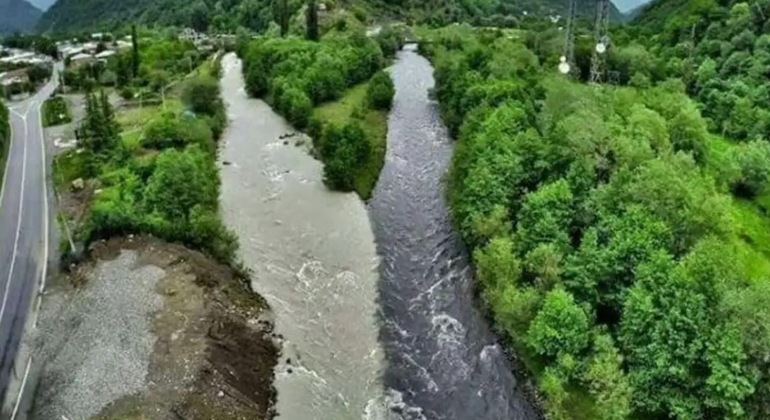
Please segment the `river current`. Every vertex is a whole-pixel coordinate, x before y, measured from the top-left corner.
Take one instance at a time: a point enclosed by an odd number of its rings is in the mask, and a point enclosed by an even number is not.
[[[452,420],[503,420],[536,418],[531,406],[523,396],[508,360],[473,301],[472,272],[467,253],[452,227],[445,202],[442,180],[451,159],[452,145],[447,131],[441,120],[435,103],[428,98],[428,91],[434,86],[433,70],[429,62],[407,46],[390,70],[396,91],[388,126],[388,146],[385,164],[369,207],[381,262],[379,289],[382,319],[380,337],[385,349],[387,366],[383,378],[385,386],[401,399],[403,419]]]
[[[385,164],[368,210],[355,195],[330,192],[322,185],[321,164],[281,135],[293,130],[262,101],[246,97],[238,59],[232,53],[223,58],[222,90],[230,121],[221,150],[222,210],[225,223],[239,235],[242,259],[253,272],[253,288],[267,299],[273,309],[276,331],[284,338],[282,359],[276,369],[277,407],[279,418],[292,420],[501,420],[537,418],[511,372],[511,365],[473,302],[472,271],[462,244],[453,231],[444,200],[441,180],[451,158],[452,144],[427,91],[434,85],[430,63],[407,47],[390,69],[397,90],[388,124],[388,148]]]

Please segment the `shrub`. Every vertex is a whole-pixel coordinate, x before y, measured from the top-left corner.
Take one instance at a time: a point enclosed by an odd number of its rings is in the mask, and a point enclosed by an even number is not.
[[[738,146],[733,153],[733,160],[736,167],[736,172],[731,183],[731,188],[736,195],[747,198],[752,198],[762,193],[766,187],[767,183],[770,178],[770,145],[765,141],[757,140]]]
[[[393,83],[388,73],[384,71],[379,71],[373,76],[368,85],[366,95],[369,106],[374,109],[385,110],[389,110],[392,105],[393,98],[395,91]]]
[[[146,148],[162,149],[169,148],[182,148],[188,145],[195,144],[199,145],[203,150],[214,151],[213,137],[212,131],[205,120],[193,118],[186,118],[182,119],[172,114],[168,113],[150,122],[145,129],[141,141],[141,145]]]
[[[330,188],[343,191],[351,191],[354,187],[354,180],[357,170],[365,163],[370,151],[370,144],[364,131],[358,123],[353,122],[340,127],[333,124],[328,125],[324,131],[323,140],[321,146],[321,153],[324,159],[324,181]]]

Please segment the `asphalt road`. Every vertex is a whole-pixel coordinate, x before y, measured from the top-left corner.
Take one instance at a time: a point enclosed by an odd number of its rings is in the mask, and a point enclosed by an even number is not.
[[[52,81],[33,96],[21,102],[9,103],[12,136],[0,198],[0,396],[4,396],[12,375],[23,375],[25,372],[14,372],[13,367],[33,297],[46,273],[48,254],[48,198],[46,182],[47,174],[43,131],[41,121],[41,104],[55,90],[57,77],[52,77]]]

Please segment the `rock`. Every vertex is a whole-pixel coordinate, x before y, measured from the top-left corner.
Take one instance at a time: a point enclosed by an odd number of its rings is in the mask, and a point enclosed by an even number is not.
[[[81,190],[85,187],[85,183],[82,178],[78,178],[71,182],[72,189],[75,191],[79,191]]]
[[[219,391],[218,396],[219,398],[220,396],[220,398],[224,396],[224,392],[223,391]]]
[[[228,166],[230,166],[232,163],[228,161],[223,161],[223,163],[222,161],[223,165]]]

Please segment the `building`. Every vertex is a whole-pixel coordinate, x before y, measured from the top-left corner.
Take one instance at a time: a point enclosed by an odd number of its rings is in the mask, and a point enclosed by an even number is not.
[[[200,33],[195,30],[191,28],[185,28],[179,35],[178,39],[185,41],[190,41],[197,45],[202,42],[207,40],[208,38],[206,34]]]
[[[24,68],[1,73],[0,74],[0,83],[3,87],[7,87],[16,84],[23,84],[29,82],[28,72],[28,68]]]
[[[113,50],[105,50],[95,55],[95,58],[99,60],[106,60],[110,57],[114,56],[117,52]]]
[[[90,64],[96,61],[96,59],[93,55],[85,53],[79,53],[69,58],[69,66],[74,68],[78,68],[85,65]]]

